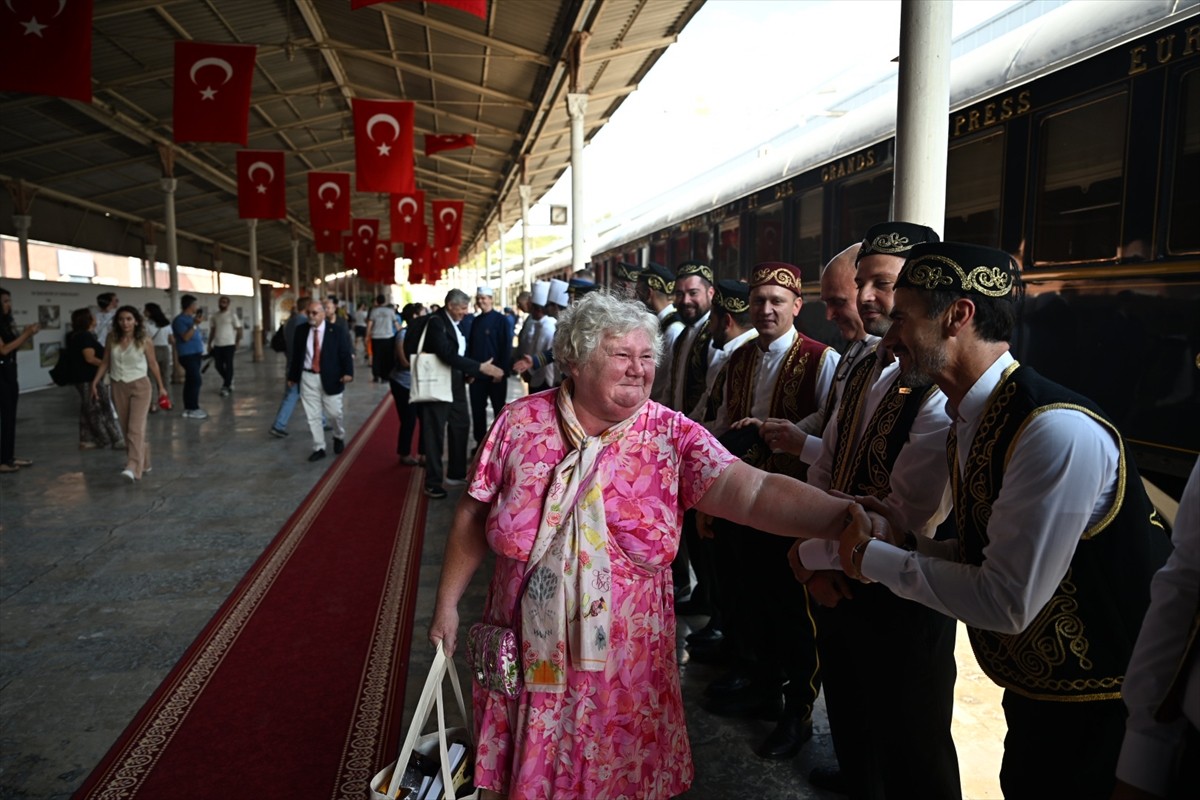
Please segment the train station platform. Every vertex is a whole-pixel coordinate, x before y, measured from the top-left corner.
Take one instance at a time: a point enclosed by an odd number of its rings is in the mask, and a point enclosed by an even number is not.
[[[17,455],[36,464],[0,478],[0,799],[61,800],[76,792],[269,548],[313,490],[359,453],[354,445],[341,457],[309,464],[310,440],[302,408],[294,413],[286,440],[268,436],[283,384],[283,357],[272,353],[256,364],[244,350],[237,356],[234,394],[219,398],[219,378],[210,370],[200,399],[210,418],[200,421],[180,417],[181,386],[171,387],[177,410],[151,415],[147,433],[153,449],[153,471],[133,485],[121,478],[122,452],[78,449],[78,398],[72,388],[56,388],[22,394],[17,412]],[[817,704],[814,738],[793,761],[765,762],[751,752],[773,723],[720,719],[699,708],[703,687],[720,673],[712,664],[687,663],[680,668],[697,775],[687,800],[753,795],[774,798],[835,798],[808,786],[805,777],[814,766],[835,763],[822,704]],[[955,720],[965,798],[1000,798],[997,779],[1004,726],[998,691],[978,670],[960,628]],[[432,653],[425,639],[453,505],[462,487],[451,487],[449,500],[422,502],[425,522],[409,636],[405,721],[410,714]],[[393,412],[387,385],[374,384],[361,357],[345,398],[349,438]],[[279,797],[329,797],[327,787],[287,786],[289,753],[277,752],[261,769],[280,772]],[[464,621],[479,615],[488,576],[482,569],[461,608]],[[359,536],[371,517],[353,509],[338,512],[339,536]],[[410,469],[394,462],[375,466],[400,484]],[[704,617],[680,619],[680,637],[704,623]],[[382,424],[371,436],[395,436]],[[398,497],[383,495],[378,503],[400,502]],[[514,379],[510,395],[524,391]]]

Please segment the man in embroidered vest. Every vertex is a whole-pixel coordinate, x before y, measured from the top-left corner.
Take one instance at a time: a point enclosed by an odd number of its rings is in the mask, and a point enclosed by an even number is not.
[[[811,709],[819,689],[814,626],[805,588],[795,581],[787,561],[788,542],[780,546],[769,535],[750,528],[718,529],[717,536],[735,536],[738,577],[729,588],[738,594],[733,603],[734,644],[744,662],[751,661],[749,685],[738,686],[738,670],[710,688],[715,696],[708,708],[714,713],[728,715],[777,716],[781,697],[786,701],[779,724],[756,751],[763,758],[782,759],[794,756],[811,735]],[[772,453],[758,435],[758,422],[769,417],[800,421],[819,408],[831,387],[839,356],[830,347],[799,334],[793,324],[802,306],[800,270],[792,264],[768,261],[753,268],[750,284],[750,314],[759,336],[732,353],[723,373],[723,403],[718,413],[717,430],[730,427],[729,447],[745,461],[766,471],[803,479],[805,467],[794,456]],[[736,691],[720,693],[727,686]]]
[[[953,708],[955,623],[950,617],[895,595],[879,584],[851,586],[837,564],[837,542],[807,541],[792,566],[815,602],[824,693],[839,770],[817,767],[809,777],[814,786],[840,789],[852,798],[961,798],[960,776],[951,726]],[[861,318],[868,321],[872,343],[846,383],[839,403],[821,437],[821,453],[807,474],[810,485],[853,495],[870,495],[883,501],[916,535],[931,536],[950,510],[945,446],[950,420],[945,411],[946,398],[934,385],[908,386],[900,383],[900,365],[879,338],[888,332],[895,282],[912,246],[939,238],[926,226],[896,221],[870,227],[858,253],[854,281]],[[895,680],[878,681],[882,664]],[[913,748],[897,748],[895,742],[914,741]]]
[[[879,539],[846,535],[839,546],[840,563],[849,576],[880,582],[894,592],[964,621],[979,665],[1003,689],[1007,730],[1000,782],[1006,797],[1109,798],[1126,720],[1119,692],[1148,601],[1151,576],[1165,561],[1169,545],[1118,431],[1094,403],[1018,364],[1008,352],[1020,282],[1014,261],[1003,251],[968,244],[942,243],[914,247],[898,279],[889,337],[908,386],[935,382],[945,394],[952,423],[947,448],[958,541],[942,542],[911,534],[904,520],[872,497],[864,501],[888,520]]]
[[[671,359],[676,339],[685,327],[672,303],[674,291],[674,275],[663,265],[652,263],[638,275],[637,298],[658,318],[663,336],[663,354],[657,369],[651,392],[651,400],[669,406]]]

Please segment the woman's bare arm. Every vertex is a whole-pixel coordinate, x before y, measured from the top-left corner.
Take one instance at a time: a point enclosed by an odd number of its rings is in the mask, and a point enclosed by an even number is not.
[[[456,508],[444,556],[434,615],[429,630],[429,641],[435,645],[440,641],[446,654],[451,656],[455,649],[459,619],[457,605],[487,553],[487,545],[484,526],[491,507],[464,493]]]

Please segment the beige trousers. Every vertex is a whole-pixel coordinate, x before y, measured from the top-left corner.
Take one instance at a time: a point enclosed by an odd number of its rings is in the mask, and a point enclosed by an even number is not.
[[[150,447],[145,435],[150,404],[154,400],[150,378],[144,377],[129,383],[117,381],[111,383],[112,400],[117,412],[121,427],[124,432],[127,449],[127,469],[133,472],[135,479],[140,479],[144,470],[150,467]]]

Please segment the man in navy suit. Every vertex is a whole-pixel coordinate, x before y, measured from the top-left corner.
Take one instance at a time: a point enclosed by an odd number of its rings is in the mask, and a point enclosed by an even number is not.
[[[297,326],[294,335],[292,357],[288,369],[288,386],[299,385],[300,395],[313,439],[313,450],[308,461],[316,461],[326,457],[322,409],[332,428],[334,453],[339,455],[344,449],[345,436],[343,398],[344,385],[353,380],[353,349],[351,341],[337,326],[329,324],[320,301],[313,300],[305,313],[308,321]]]
[[[470,333],[464,333],[468,343],[467,355],[470,359],[480,362],[491,361],[507,375],[512,366],[513,326],[509,318],[494,308],[494,297],[492,287],[479,286],[476,293],[476,304],[480,311],[473,322]],[[474,381],[469,389],[473,431],[476,449],[481,444],[488,430],[487,415],[487,406],[490,402],[495,418],[507,402],[507,381]]]
[[[447,493],[443,486],[442,456],[449,426],[447,484],[458,485],[465,483],[467,467],[466,449],[469,424],[469,410],[464,376],[482,380],[502,380],[505,373],[488,359],[482,363],[466,356],[466,339],[457,324],[468,314],[470,299],[466,293],[453,288],[446,296],[445,307],[413,324],[405,338],[405,352],[411,361],[425,332],[422,352],[436,354],[439,360],[452,367],[453,402],[413,402],[419,414],[422,453],[426,458],[426,495],[435,499],[445,498]]]

